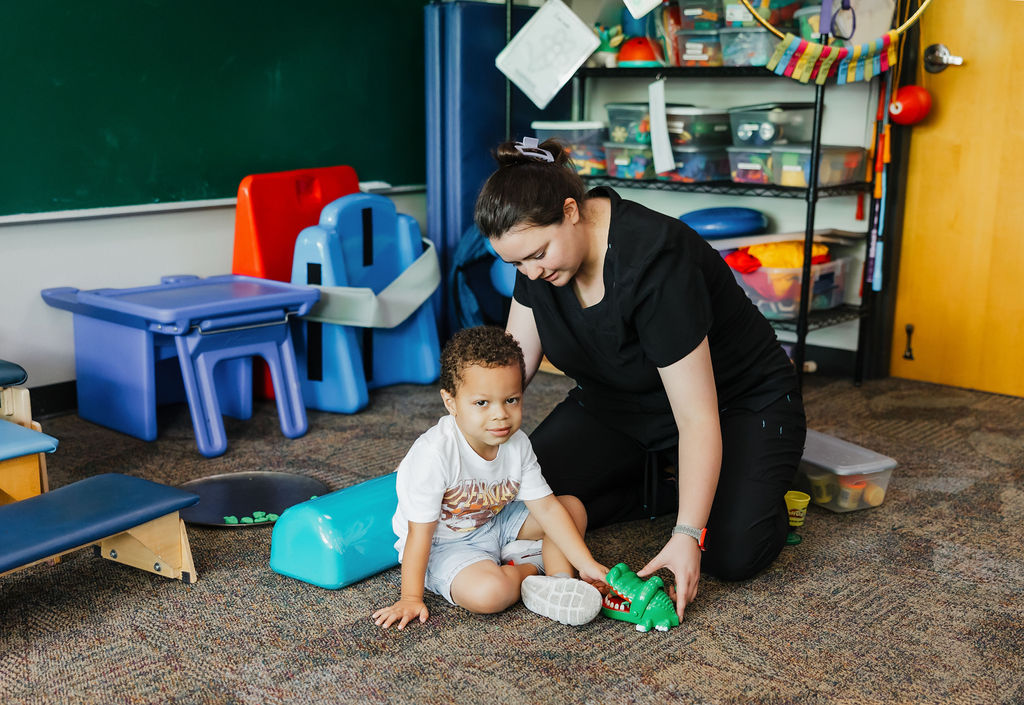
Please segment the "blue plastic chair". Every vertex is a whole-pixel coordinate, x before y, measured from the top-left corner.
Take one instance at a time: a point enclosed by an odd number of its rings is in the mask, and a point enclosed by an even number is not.
[[[430,299],[441,279],[436,253],[430,241],[422,238],[415,218],[397,213],[393,202],[384,196],[363,193],[345,196],[324,207],[318,225],[303,229],[296,240],[291,283],[317,286],[322,299],[293,329],[304,400],[309,408],[352,414],[368,404],[368,390],[400,383],[432,383],[440,374],[440,348],[435,311]]]

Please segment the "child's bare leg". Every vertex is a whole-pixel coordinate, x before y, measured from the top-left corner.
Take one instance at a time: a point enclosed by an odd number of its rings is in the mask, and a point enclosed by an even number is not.
[[[501,612],[519,601],[521,583],[527,576],[537,574],[537,569],[533,564],[511,565],[498,565],[490,561],[481,561],[472,564],[459,572],[453,581],[451,587],[452,598],[456,604],[472,612],[483,614],[491,614]]]
[[[557,575],[561,573],[571,576],[575,575],[574,567],[553,541],[542,541],[542,554],[545,571],[547,575]],[[568,512],[582,537],[585,533],[587,518],[585,507],[579,499],[571,495],[562,495],[555,497]],[[532,540],[545,538],[542,528],[531,514],[521,528],[517,538]]]

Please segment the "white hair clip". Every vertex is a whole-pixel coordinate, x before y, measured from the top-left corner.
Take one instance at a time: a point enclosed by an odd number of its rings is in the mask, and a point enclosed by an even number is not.
[[[554,158],[550,151],[539,148],[539,143],[537,138],[533,137],[524,137],[522,141],[515,143],[516,150],[525,156],[531,157],[548,162],[554,162]]]

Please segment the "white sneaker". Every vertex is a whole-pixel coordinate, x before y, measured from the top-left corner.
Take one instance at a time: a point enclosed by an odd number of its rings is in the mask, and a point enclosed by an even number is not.
[[[588,623],[594,619],[601,610],[602,596],[596,587],[578,579],[547,576],[529,576],[523,581],[521,590],[523,603],[531,611],[567,625],[576,626]]]
[[[515,540],[502,547],[500,555],[502,564],[518,565],[531,564],[537,567],[540,574],[544,573],[542,554],[542,540]]]

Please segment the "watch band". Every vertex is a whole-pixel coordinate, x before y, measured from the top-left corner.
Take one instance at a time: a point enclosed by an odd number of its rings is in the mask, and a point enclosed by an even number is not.
[[[677,524],[672,530],[672,534],[683,534],[691,537],[696,540],[701,551],[705,550],[706,527],[698,529],[685,524]]]

